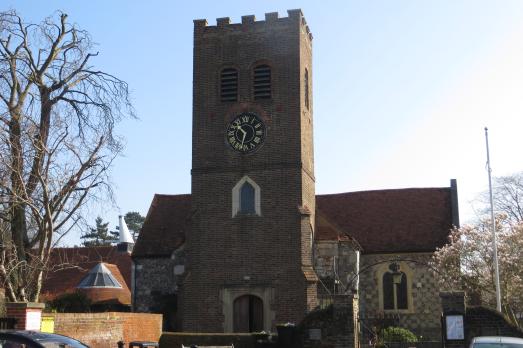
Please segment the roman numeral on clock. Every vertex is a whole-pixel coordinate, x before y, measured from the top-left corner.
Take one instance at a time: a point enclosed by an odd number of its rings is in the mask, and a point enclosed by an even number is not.
[[[228,125],[226,131],[226,142],[236,151],[243,153],[250,153],[258,149],[264,142],[266,135],[265,125],[262,120],[255,113],[249,112],[242,112],[232,119]]]

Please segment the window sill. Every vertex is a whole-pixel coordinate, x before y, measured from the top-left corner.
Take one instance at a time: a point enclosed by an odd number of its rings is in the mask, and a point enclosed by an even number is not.
[[[412,309],[382,309],[382,311],[386,314],[412,314],[416,312]]]
[[[236,218],[248,218],[257,217],[261,217],[261,215],[256,213],[238,213],[233,217]]]

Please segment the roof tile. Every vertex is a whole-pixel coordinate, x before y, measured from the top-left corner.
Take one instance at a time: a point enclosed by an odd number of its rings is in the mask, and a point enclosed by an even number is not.
[[[185,242],[185,233],[189,231],[190,227],[191,195],[187,194],[183,195],[164,195],[156,194],[153,199],[138,239],[133,250],[133,257],[154,256],[164,256],[171,255],[171,253]]]
[[[119,303],[125,305],[131,305],[131,293],[121,274],[119,269],[116,265],[104,263],[114,277],[122,286],[121,288],[82,288],[78,290],[87,295],[94,304],[99,303],[97,304]]]
[[[89,271],[99,263],[103,262],[115,265],[121,277],[116,279],[123,285],[124,282],[129,290],[131,283],[132,261],[129,254],[118,252],[116,246],[100,246],[98,247],[88,247],[56,248],[52,249],[50,260],[50,265],[45,275],[41,293],[42,300],[50,300],[61,294],[76,291],[76,287]]]
[[[316,200],[317,220],[315,240],[355,240],[365,253],[432,251],[446,243],[452,223],[451,188],[410,188],[402,189],[350,192],[337,194],[317,195]],[[133,257],[167,256],[184,243],[186,233],[190,231],[191,199],[190,194],[178,195],[162,195],[156,194],[154,198],[133,252]]]
[[[340,227],[361,245],[364,253],[403,252],[416,251],[432,251],[445,244],[452,225],[451,195],[450,188],[413,188],[405,189],[366,191],[324,195],[316,196],[317,210],[330,222]],[[316,232],[316,240],[332,239],[335,235],[331,229],[319,227]]]

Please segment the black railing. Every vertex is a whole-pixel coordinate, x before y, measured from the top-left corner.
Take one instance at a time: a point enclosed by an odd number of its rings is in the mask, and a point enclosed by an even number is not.
[[[396,327],[400,325],[399,316],[394,314],[385,315],[376,317],[367,317],[361,316],[359,317],[360,331],[360,343],[372,345],[377,343],[377,332],[387,327]]]
[[[400,326],[400,319],[398,315],[394,314],[385,315],[376,317],[359,317],[359,336],[360,348],[375,348],[377,345],[385,348],[442,348],[443,346],[441,341],[424,340],[421,336],[417,342],[379,342],[378,336],[377,332],[387,327],[395,327]]]
[[[17,320],[16,318],[0,318],[0,330],[3,330],[14,329],[16,324]]]
[[[409,348],[413,347],[418,348],[440,348],[443,346],[441,341],[419,341],[417,342],[384,342],[384,346],[388,348]]]

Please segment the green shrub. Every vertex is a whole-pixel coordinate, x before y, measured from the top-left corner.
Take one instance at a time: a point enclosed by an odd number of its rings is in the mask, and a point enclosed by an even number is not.
[[[409,330],[404,328],[398,327],[387,327],[380,332],[380,341],[383,342],[417,342],[418,340],[417,336]]]
[[[63,313],[65,312],[76,313],[81,313],[90,312],[91,301],[84,293],[80,292],[74,292],[72,293],[66,293],[57,297],[53,300],[47,303],[48,306],[51,311]]]

